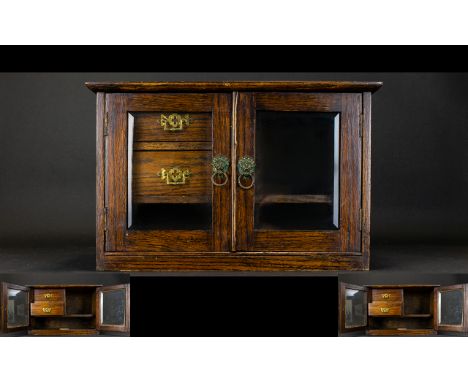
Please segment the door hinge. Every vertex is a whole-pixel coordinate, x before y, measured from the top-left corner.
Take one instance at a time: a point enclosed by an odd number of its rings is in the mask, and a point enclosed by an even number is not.
[[[104,136],[108,136],[108,112],[105,113],[104,122]]]

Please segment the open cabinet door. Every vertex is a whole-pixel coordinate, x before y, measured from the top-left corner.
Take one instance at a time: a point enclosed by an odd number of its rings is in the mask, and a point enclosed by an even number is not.
[[[467,296],[467,284],[457,284],[459,285],[454,285],[435,288],[434,299],[434,326],[437,331],[452,332],[467,332],[467,325],[468,305],[466,300]]]
[[[30,308],[30,289],[26,287],[8,283],[2,281],[1,286],[1,329],[3,333],[15,332],[24,330],[27,330],[29,326]]]
[[[354,332],[357,334],[361,331],[364,335],[367,326],[368,310],[368,288],[363,286],[358,286],[345,283],[340,283],[339,292],[339,334]]]
[[[129,334],[130,330],[130,284],[121,284],[119,285],[105,286],[97,288],[96,299],[96,309],[97,313],[96,318],[98,330],[104,332],[123,332]]]

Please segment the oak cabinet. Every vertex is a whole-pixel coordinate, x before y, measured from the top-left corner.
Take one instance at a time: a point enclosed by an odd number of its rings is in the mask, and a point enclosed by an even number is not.
[[[468,331],[468,284],[461,284],[449,286],[423,285],[387,285],[359,286],[340,282],[339,295],[339,333],[343,335],[352,333],[356,334],[379,335],[391,336],[393,335],[412,336],[454,332],[466,335]]]
[[[304,270],[339,269],[356,270],[369,268],[370,218],[370,139],[371,93],[380,87],[382,83],[344,82],[217,82],[213,83],[86,83],[97,95],[97,269],[102,270]]]
[[[1,285],[1,332],[5,334],[15,332],[37,336],[75,336],[107,334],[121,334],[128,335],[130,330],[130,284],[124,284],[107,286],[89,285],[44,285],[22,286],[4,282]]]

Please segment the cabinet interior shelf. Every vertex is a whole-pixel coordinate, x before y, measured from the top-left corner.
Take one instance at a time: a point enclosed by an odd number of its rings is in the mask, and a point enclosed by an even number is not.
[[[432,317],[432,314],[428,313],[423,313],[425,314],[404,314],[403,317],[406,318],[427,318]]]
[[[287,203],[294,204],[314,203],[319,204],[332,204],[333,200],[331,195],[321,194],[298,194],[294,195],[288,194],[269,194],[271,195],[260,196],[258,199],[258,203],[263,204],[280,204],[278,203],[287,204]]]
[[[86,313],[88,314],[67,314],[62,317],[66,318],[90,318],[95,316],[95,315],[91,313]]]

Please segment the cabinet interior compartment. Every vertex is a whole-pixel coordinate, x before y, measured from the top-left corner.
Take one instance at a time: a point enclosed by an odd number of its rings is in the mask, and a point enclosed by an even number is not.
[[[420,288],[406,288],[404,291],[404,316],[422,316],[427,315],[432,317],[433,313],[433,287],[427,288],[422,287]]]
[[[52,329],[59,329],[63,330],[70,329],[96,329],[96,322],[94,317],[75,317],[63,316],[61,317],[31,317],[31,327],[33,330]]]
[[[128,197],[127,228],[134,231],[157,230],[211,230],[212,222],[211,162],[212,156],[211,131],[211,113],[173,114],[163,110],[162,111],[145,113],[133,112],[128,114]],[[163,123],[176,122],[172,119],[167,120],[171,115],[186,118],[180,129],[171,130],[162,127]]]
[[[65,311],[64,315],[58,316],[31,316],[31,329],[34,334],[37,334],[37,331],[52,329],[59,330],[92,329],[96,329],[95,306],[96,294],[95,287],[87,287],[72,287],[66,288],[65,295]]]
[[[411,334],[411,330],[426,330],[430,331],[434,329],[433,316],[433,286],[423,287],[403,287],[403,307],[401,316],[396,317],[374,316],[369,316],[368,327],[370,333],[375,333],[380,331],[384,335],[386,330],[391,331],[408,331],[408,334]]]
[[[73,288],[67,289],[66,294],[66,316],[89,316],[94,317],[95,313],[95,288]]]

